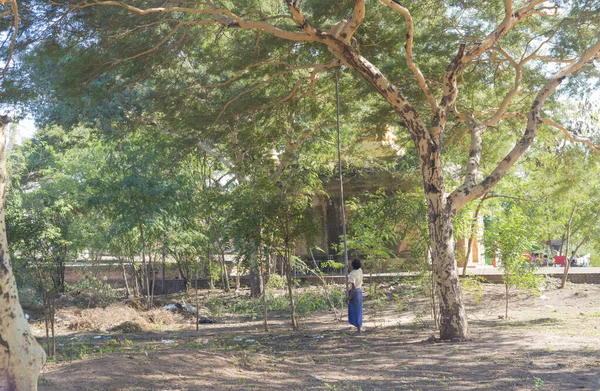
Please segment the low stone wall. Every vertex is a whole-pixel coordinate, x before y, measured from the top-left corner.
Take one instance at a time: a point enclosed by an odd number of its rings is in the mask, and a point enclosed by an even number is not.
[[[577,272],[579,273],[568,273],[567,280],[572,283],[579,284],[600,284],[600,273],[593,272],[591,273]],[[477,275],[476,277],[490,283],[503,283],[503,278],[502,274],[495,274]],[[551,273],[539,273],[545,276],[551,278],[562,279],[563,275],[562,268],[559,271]]]
[[[116,288],[124,288],[124,282],[121,267],[108,267],[68,268],[65,273],[65,280],[69,283],[74,283],[86,277],[99,279]],[[600,284],[600,268],[572,268],[568,276],[568,282],[580,284]],[[158,295],[181,292],[185,290],[185,282],[181,279],[167,278],[163,287],[162,276],[157,275],[155,282],[154,293]],[[407,281],[416,277],[418,273],[404,272],[400,273],[379,274],[375,275],[365,274],[364,278],[365,282],[387,283],[395,281]],[[321,284],[323,280],[326,284],[344,284],[346,280],[344,275],[330,275],[319,277],[312,275],[296,276],[296,280],[305,285],[309,284],[314,285]],[[503,283],[501,271],[494,270],[492,273],[476,274],[478,278],[491,283]],[[562,268],[548,268],[539,272],[547,277],[561,279],[563,272]],[[206,278],[198,278],[198,289],[209,289],[209,280]],[[247,287],[251,284],[248,276],[240,276],[240,286]],[[190,280],[190,286],[193,290],[196,286],[196,280]],[[234,277],[230,279],[230,286],[235,287]],[[131,287],[132,276],[128,276]],[[220,287],[222,283],[215,284]]]
[[[370,275],[364,275],[364,283],[387,283],[395,281],[409,281],[417,277],[417,273],[400,273],[398,274]],[[312,275],[298,276],[295,278],[303,285],[313,285],[320,284],[324,281],[327,284],[345,284],[345,276],[338,276],[340,275],[319,277]],[[579,284],[600,284],[600,273],[570,273],[568,276],[568,282]],[[185,289],[184,281],[179,279],[173,280],[165,280],[165,286],[168,294],[180,292]],[[490,283],[503,283],[502,274],[496,272],[495,274],[477,275],[478,278]],[[209,280],[201,277],[198,281],[198,289],[208,289],[209,285]],[[558,270],[554,273],[543,273],[546,277],[562,279],[562,270]],[[155,294],[164,294],[162,287],[162,280],[156,280]],[[242,276],[240,279],[240,286],[247,287],[251,284],[248,276]],[[195,279],[189,282],[193,290],[195,287]],[[233,278],[229,283],[233,287],[235,284]]]

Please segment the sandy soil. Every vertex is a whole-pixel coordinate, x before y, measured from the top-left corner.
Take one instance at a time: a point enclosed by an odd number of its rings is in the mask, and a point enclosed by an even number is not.
[[[182,317],[164,321],[159,331],[128,333],[100,333],[62,328],[61,348],[65,361],[46,364],[39,382],[40,391],[103,390],[349,390],[357,391],[378,390],[600,390],[600,285],[570,285],[560,291],[553,282],[539,295],[512,295],[508,319],[504,319],[504,293],[501,285],[482,284],[480,290],[469,288],[465,294],[472,338],[465,342],[452,343],[436,342],[426,297],[399,302],[397,296],[384,300],[364,299],[366,333],[358,336],[344,321],[336,321],[331,313],[318,313],[301,319],[299,332],[291,331],[288,319],[282,315],[269,321],[270,331],[265,332],[261,321],[226,314],[215,324],[200,325],[200,331]],[[77,343],[90,345],[90,353],[69,361],[69,342],[75,355]],[[91,316],[79,310],[65,309],[58,313],[64,317]],[[118,306],[104,312],[106,321],[118,311]]]

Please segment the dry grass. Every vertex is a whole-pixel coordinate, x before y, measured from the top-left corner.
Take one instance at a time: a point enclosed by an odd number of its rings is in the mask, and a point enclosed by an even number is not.
[[[73,319],[65,326],[70,330],[103,332],[113,330],[128,322],[136,325],[140,330],[149,331],[156,329],[156,326],[169,325],[185,322],[181,315],[162,310],[154,310],[147,312],[139,312],[135,309],[120,303],[118,304],[113,304],[105,308],[92,308],[75,311],[74,316],[61,315]]]
[[[134,322],[130,321],[126,321],[114,327],[110,330],[111,332],[130,333],[139,333],[143,331],[140,325]]]

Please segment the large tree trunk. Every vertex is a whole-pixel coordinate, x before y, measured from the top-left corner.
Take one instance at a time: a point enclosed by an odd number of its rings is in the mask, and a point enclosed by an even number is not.
[[[454,213],[432,213],[430,208],[429,220],[430,234],[432,250],[433,274],[437,287],[440,321],[440,339],[445,340],[468,339],[468,323],[462,300],[459,280],[455,265],[454,244],[453,233]]]
[[[463,304],[458,276],[455,264],[454,241],[453,233],[456,210],[444,191],[444,184],[441,155],[441,148],[442,142],[440,133],[437,137],[433,137],[428,140],[415,140],[421,157],[424,188],[428,209],[428,223],[431,246],[433,277],[437,286],[440,321],[440,339],[445,340],[462,340],[468,338],[468,325],[465,310]]]
[[[3,115],[0,119],[0,251],[0,390],[37,390],[37,383],[38,377],[45,360],[45,353],[32,335],[19,302],[17,288],[9,258],[4,215],[4,197],[7,177],[6,171],[4,126],[11,120]]]

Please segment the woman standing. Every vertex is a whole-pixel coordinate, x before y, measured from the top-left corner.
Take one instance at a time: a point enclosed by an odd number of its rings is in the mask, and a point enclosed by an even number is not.
[[[361,261],[355,258],[352,262],[353,271],[348,275],[348,280],[350,287],[349,295],[347,299],[348,305],[348,320],[350,324],[357,328],[357,332],[360,333],[362,325],[362,292],[361,288],[363,283],[363,272],[361,268]]]

